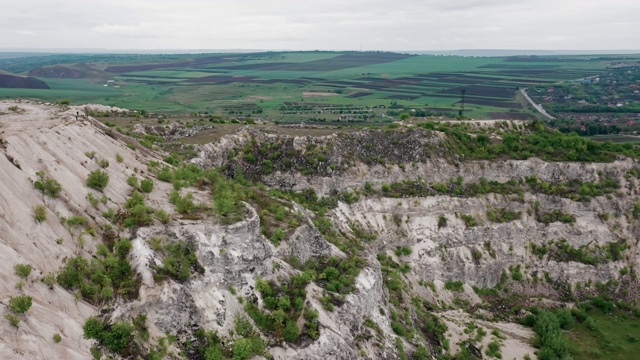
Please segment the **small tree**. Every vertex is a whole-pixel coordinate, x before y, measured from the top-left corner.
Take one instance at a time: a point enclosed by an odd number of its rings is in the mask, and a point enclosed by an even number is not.
[[[20,314],[24,313],[28,311],[32,305],[32,297],[27,295],[21,295],[14,297],[10,297],[9,304],[9,308],[15,312]]]
[[[107,185],[109,181],[109,176],[107,172],[101,170],[97,170],[90,173],[87,182],[87,186],[94,189],[102,192]]]

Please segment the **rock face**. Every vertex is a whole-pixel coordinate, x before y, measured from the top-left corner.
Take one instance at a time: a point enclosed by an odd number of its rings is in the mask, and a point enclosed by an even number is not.
[[[51,290],[41,279],[47,275],[55,275],[66,259],[79,254],[90,258],[99,239],[88,234],[83,234],[66,226],[63,219],[76,215],[83,215],[94,229],[99,229],[104,220],[100,214],[108,207],[124,203],[128,192],[127,177],[136,174],[132,168],[146,168],[135,152],[84,121],[75,121],[76,110],[47,106],[26,102],[1,102],[0,103],[0,244],[0,299],[2,316],[10,313],[7,304],[9,297],[24,294],[33,297],[33,305],[27,313],[19,316],[21,322],[15,329],[4,318],[0,333],[0,359],[85,359],[90,357],[89,350],[92,342],[83,338],[82,326],[86,318],[98,312],[97,308],[77,298],[60,286],[53,284]],[[109,159],[110,182],[104,192],[106,204],[98,204],[95,209],[87,198],[89,194],[98,197],[102,195],[86,186],[88,173],[99,168],[98,159]],[[62,190],[58,198],[46,197],[32,185],[40,170],[60,183]],[[16,275],[13,267],[18,264],[28,264],[34,268],[24,281]],[[40,223],[34,220],[33,209],[42,204],[46,210],[46,219]],[[52,338],[57,332],[63,339],[59,344],[54,344]],[[84,154],[94,151],[98,158],[90,159]],[[123,157],[122,164],[115,161],[116,153]],[[166,199],[158,198],[155,204],[167,203]]]
[[[51,89],[45,82],[34,77],[24,77],[5,74],[0,74],[0,88],[14,88],[37,89]]]
[[[262,211],[247,201],[242,220],[230,225],[207,213],[197,220],[182,218],[168,201],[173,185],[158,181],[146,165],[163,157],[150,151],[134,151],[125,145],[123,135],[113,136],[93,122],[74,118],[79,108],[70,109],[26,103],[0,102],[0,289],[0,314],[9,314],[8,298],[20,294],[32,295],[34,304],[16,329],[8,325],[0,327],[0,359],[87,359],[92,342],[84,339],[82,326],[88,317],[100,314],[112,321],[130,319],[145,313],[150,337],[148,348],[157,345],[160,337],[170,335],[177,340],[169,349],[175,356],[182,350],[186,358],[198,358],[198,329],[212,331],[233,341],[237,317],[246,317],[246,303],[266,304],[255,283],[258,277],[279,285],[298,273],[305,261],[331,258],[338,263],[350,260],[344,244],[331,238],[318,220],[329,221],[338,237],[358,240],[358,253],[364,264],[349,293],[335,297],[335,310],[325,303],[333,296],[320,282],[312,281],[305,287],[304,307],[318,310],[319,338],[306,338],[292,345],[258,331],[267,341],[266,351],[276,359],[400,359],[398,348],[409,354],[425,347],[433,358],[442,351],[435,328],[438,323],[446,324],[452,354],[468,336],[464,332],[467,322],[474,321],[488,333],[495,328],[506,337],[501,351],[505,358],[521,358],[535,351],[528,342],[532,331],[502,320],[492,309],[482,310],[481,320],[461,309],[451,310],[460,301],[479,307],[485,301],[473,290],[508,283],[511,293],[556,300],[572,292],[593,290],[586,285],[611,283],[610,292],[619,293],[626,287],[626,300],[638,299],[637,283],[622,270],[638,266],[638,227],[631,212],[637,200],[638,189],[628,170],[640,168],[636,162],[627,158],[608,164],[550,163],[534,159],[523,161],[481,161],[447,160],[428,155],[442,140],[440,134],[367,132],[318,138],[290,138],[247,130],[203,147],[194,162],[204,167],[219,166],[230,170],[228,152],[241,153],[243,147],[274,144],[290,158],[291,171],[283,171],[286,157],[273,163],[273,172],[260,174],[258,165],[246,164],[245,174],[258,177],[276,189],[313,189],[321,196],[362,189],[365,182],[378,189],[383,184],[417,179],[432,183],[462,176],[465,182],[523,179],[532,175],[553,184],[576,180],[597,182],[607,177],[616,179],[620,188],[607,194],[579,200],[529,191],[461,197],[452,195],[388,198],[378,193],[346,202],[340,201],[320,215],[292,202],[291,210],[301,220],[293,223],[279,222],[277,226],[292,227],[277,247],[263,235]],[[132,230],[118,229],[117,236],[131,238],[130,262],[142,283],[138,298],[130,301],[115,300],[102,308],[88,304],[60,286],[49,287],[40,280],[44,275],[57,273],[65,260],[79,254],[88,259],[97,256],[99,239],[108,232],[107,208],[122,209],[133,189],[126,183],[131,175],[153,179],[156,188],[145,199],[154,209],[163,209],[173,216],[167,224],[155,223]],[[161,280],[154,274],[165,258],[157,243],[188,243],[198,260],[189,280]],[[60,182],[62,189],[59,198],[47,198],[32,185],[40,170]],[[98,168],[108,172],[110,181],[102,194],[86,187],[87,174]],[[97,232],[94,237],[65,226],[65,218],[82,214]],[[504,223],[491,220],[489,210],[508,209],[521,215]],[[540,221],[539,214],[559,210],[572,216],[573,221]],[[13,268],[18,264],[31,264],[34,269],[22,286]],[[180,191],[194,193],[198,202],[209,203],[211,193],[191,188]],[[399,321],[415,324],[416,336],[400,335]],[[46,206],[46,220],[37,223],[32,216],[36,205]],[[386,150],[394,165],[369,162]],[[567,255],[566,249],[581,249],[581,257]],[[54,333],[62,334],[62,343],[51,343]],[[398,266],[397,276],[389,272],[390,261]],[[476,225],[467,224],[462,215],[472,216]],[[90,198],[104,196],[104,202],[91,202]],[[402,283],[401,296],[393,284]],[[106,167],[99,164],[106,158],[111,163]],[[453,282],[460,282],[458,289],[452,289]]]
[[[373,246],[392,249],[399,245],[407,245],[414,250],[407,260],[419,278],[446,281],[460,281],[483,288],[493,288],[500,280],[502,271],[518,264],[526,265],[530,273],[541,277],[546,270],[552,279],[571,284],[590,281],[603,282],[618,278],[620,269],[625,266],[626,261],[614,261],[596,266],[591,266],[576,262],[560,262],[546,258],[542,260],[531,252],[531,245],[542,245],[552,240],[566,239],[573,247],[588,246],[594,247],[619,242],[631,235],[624,231],[612,232],[607,222],[597,215],[616,208],[629,208],[631,205],[626,198],[598,199],[588,203],[575,202],[565,199],[560,202],[545,195],[527,196],[521,201],[515,201],[506,196],[490,196],[480,198],[464,199],[442,196],[420,199],[371,199],[348,206],[343,204],[335,210],[335,216],[343,221],[357,221],[378,234],[379,238]],[[527,214],[530,204],[538,201],[542,209],[561,208],[565,211],[576,215],[576,223],[568,224],[558,222],[544,224],[537,221],[534,215]],[[505,223],[493,223],[486,218],[487,210],[506,207],[523,212],[521,219]],[[481,224],[468,229],[462,220],[455,217],[455,213],[474,214]],[[449,219],[446,227],[438,228],[438,217],[443,214]],[[397,226],[394,216],[400,220]]]

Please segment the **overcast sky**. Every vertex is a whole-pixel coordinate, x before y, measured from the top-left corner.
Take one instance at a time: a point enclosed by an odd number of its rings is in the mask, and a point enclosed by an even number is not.
[[[147,49],[246,49],[341,50],[406,50],[500,49],[594,50],[640,49],[640,0],[634,0],[313,0],[107,0],[0,0],[0,48]]]

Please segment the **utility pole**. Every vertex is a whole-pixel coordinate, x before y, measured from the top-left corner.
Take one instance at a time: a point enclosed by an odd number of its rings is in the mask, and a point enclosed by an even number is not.
[[[461,89],[461,108],[459,111],[459,116],[462,117],[464,116],[465,98],[466,89],[462,88],[464,89]]]

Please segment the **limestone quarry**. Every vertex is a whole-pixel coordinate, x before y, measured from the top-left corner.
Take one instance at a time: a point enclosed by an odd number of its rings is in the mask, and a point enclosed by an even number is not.
[[[0,359],[86,359],[100,357],[158,359],[450,359],[463,352],[474,358],[536,359],[535,330],[520,323],[531,307],[572,308],[577,302],[606,293],[617,301],[635,305],[639,297],[635,270],[639,261],[637,212],[639,163],[621,154],[609,162],[545,161],[538,158],[475,160],[448,151],[447,134],[404,125],[390,129],[367,129],[324,136],[296,136],[245,127],[214,142],[191,148],[192,156],[176,162],[160,146],[142,147],[141,136],[159,133],[151,127],[138,126],[134,134],[123,134],[86,114],[88,106],[100,111],[125,111],[93,105],[80,107],[0,100],[0,314]],[[111,275],[115,266],[131,275],[125,280],[71,279],[69,263],[83,259]],[[32,306],[24,313],[12,311],[11,300],[21,295],[32,297]],[[51,197],[34,184],[55,179],[61,190]],[[162,135],[188,137],[193,133],[168,124]],[[108,175],[106,186],[87,186],[96,171]],[[131,324],[124,338],[114,335],[121,324]],[[88,333],[88,323],[95,320],[102,332]],[[18,265],[32,266],[26,276],[18,276]],[[505,128],[524,129],[524,123],[504,123]],[[145,191],[142,180],[153,182],[152,190]]]

